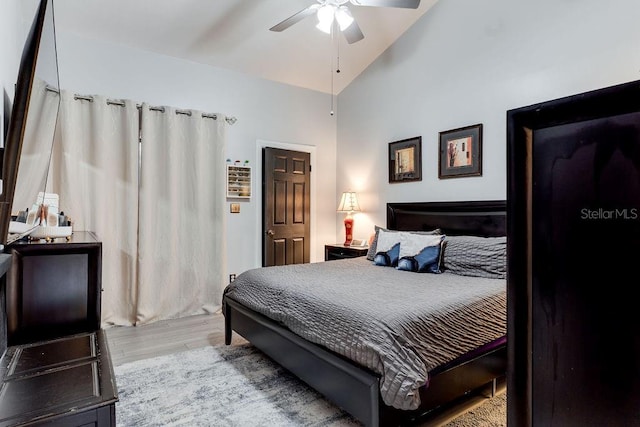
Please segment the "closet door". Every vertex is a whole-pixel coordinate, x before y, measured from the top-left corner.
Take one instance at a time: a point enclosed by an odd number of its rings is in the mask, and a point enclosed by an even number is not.
[[[508,112],[509,162],[508,205],[509,278],[509,337],[508,426],[638,425],[640,418],[640,322],[635,298],[640,244],[640,83],[626,84],[548,102]]]

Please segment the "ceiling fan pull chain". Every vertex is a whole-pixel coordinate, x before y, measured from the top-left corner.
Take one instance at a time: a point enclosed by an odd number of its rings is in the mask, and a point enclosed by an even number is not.
[[[340,41],[338,37],[336,40],[336,48],[337,56],[336,54],[337,60],[337,62],[336,73],[340,73]]]
[[[334,71],[333,73],[334,65],[334,61],[332,49],[330,49],[331,61],[330,67],[331,67],[330,71],[331,75],[331,94],[330,92],[331,100],[331,104],[330,115],[334,117]],[[331,28],[330,40],[333,48],[335,36],[334,37],[335,32],[334,30],[335,26],[335,22],[333,22]]]

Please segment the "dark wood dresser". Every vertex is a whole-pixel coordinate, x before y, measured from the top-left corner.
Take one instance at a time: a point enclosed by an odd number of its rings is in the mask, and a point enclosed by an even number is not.
[[[115,426],[115,406],[117,399],[117,390],[107,342],[103,329],[88,333],[84,333],[46,341],[9,347],[5,355],[0,361],[0,375],[2,379],[0,398],[0,426],[62,426],[66,427],[79,426]]]
[[[101,328],[101,264],[102,244],[93,232],[74,232],[70,239],[55,239],[51,242],[39,241],[20,241],[7,246],[3,255],[11,255],[11,264],[2,283],[4,287],[5,316],[3,320],[6,326],[6,351],[0,360],[0,427],[19,426],[115,426],[115,406],[118,396],[106,335]]]
[[[7,333],[8,345],[24,344],[84,332],[94,331],[100,329],[101,303],[101,258],[102,244],[93,232],[74,232],[69,241],[61,237],[48,243],[43,240],[35,241],[22,241],[11,244],[4,250],[12,255],[12,263],[7,276]]]

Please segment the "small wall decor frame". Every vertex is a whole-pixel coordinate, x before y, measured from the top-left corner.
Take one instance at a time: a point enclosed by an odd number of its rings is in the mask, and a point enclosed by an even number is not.
[[[227,198],[251,199],[251,166],[243,166],[227,164]]]
[[[475,176],[482,176],[482,124],[477,124],[439,133],[439,179],[449,178]]]
[[[393,183],[413,181],[422,181],[422,163],[421,144],[422,138],[419,136],[389,143],[389,182]]]

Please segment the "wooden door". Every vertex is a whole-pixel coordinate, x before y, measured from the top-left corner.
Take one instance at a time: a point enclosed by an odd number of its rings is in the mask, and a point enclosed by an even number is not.
[[[637,250],[640,246],[640,80],[639,81],[508,111],[509,160],[508,233],[508,423],[509,427],[622,426],[640,425],[640,324],[637,312]]]
[[[285,265],[303,263],[308,263],[310,259],[310,154],[308,153],[267,147],[263,149],[263,266]]]

